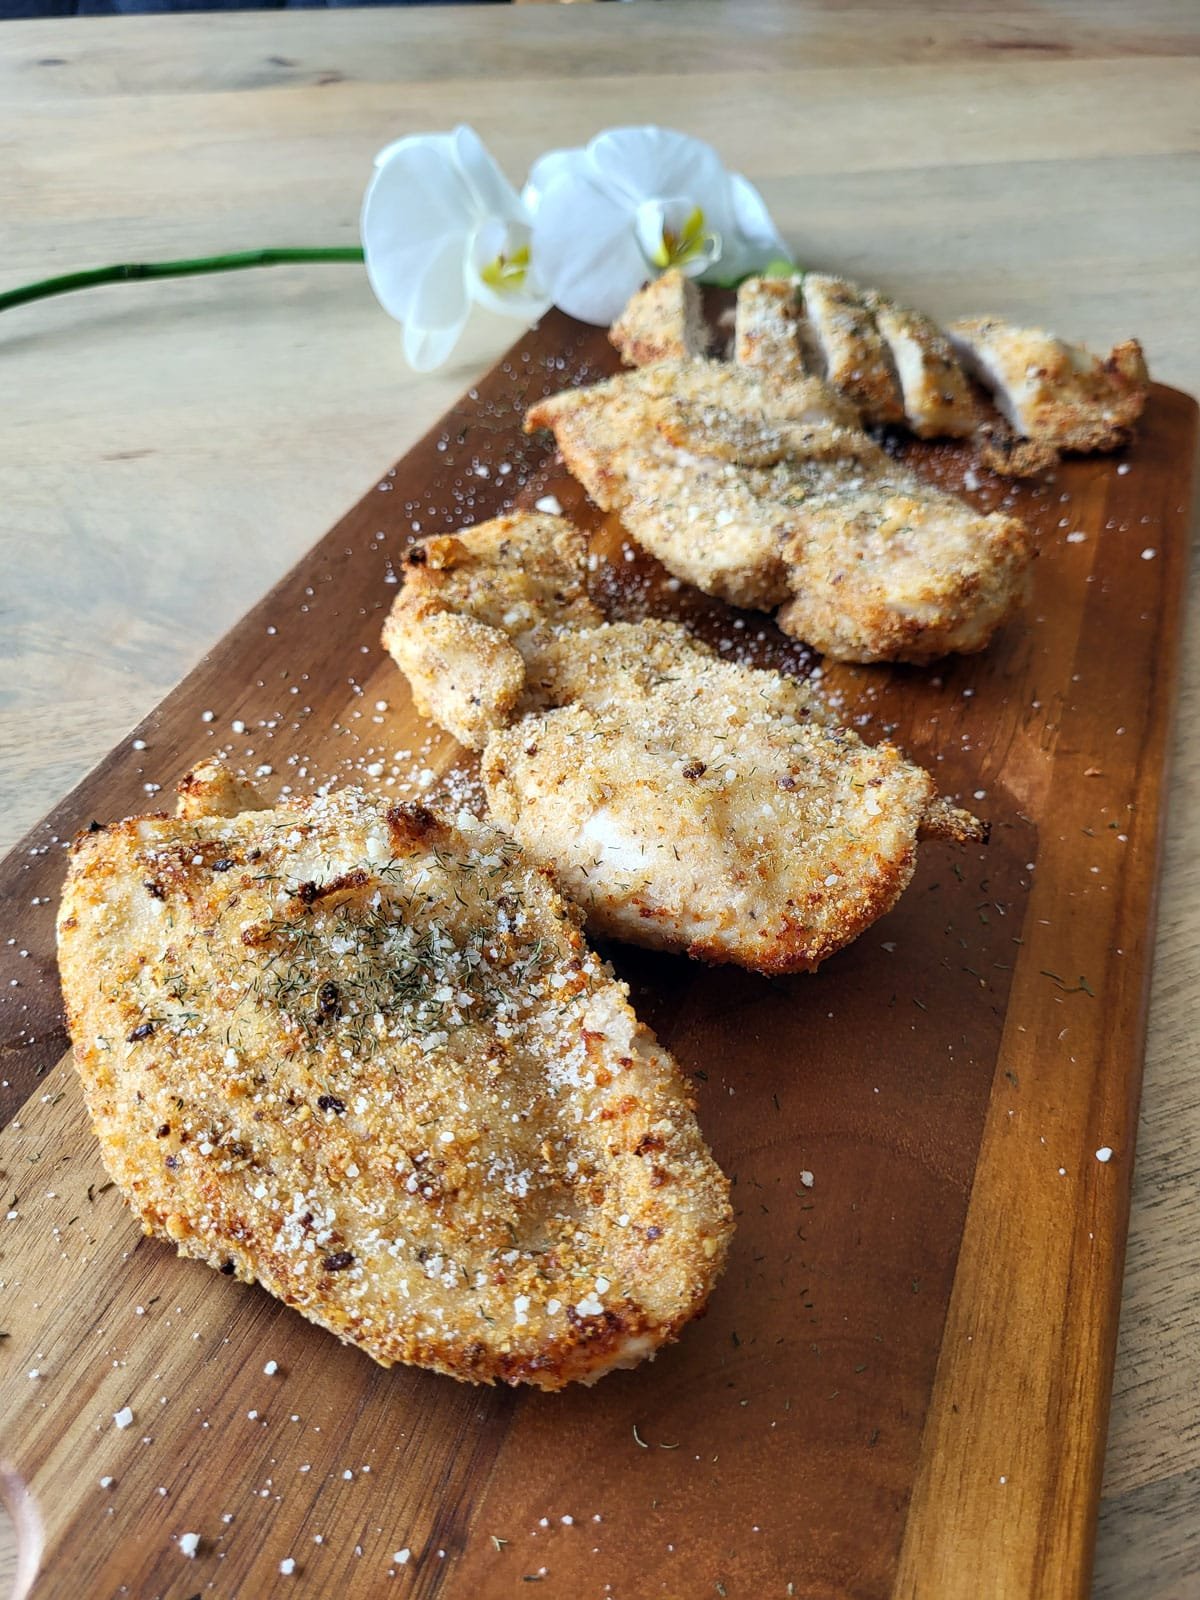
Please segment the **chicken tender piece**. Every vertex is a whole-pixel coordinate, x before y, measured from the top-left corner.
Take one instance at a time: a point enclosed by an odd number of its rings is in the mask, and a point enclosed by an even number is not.
[[[406,580],[384,629],[383,642],[409,679],[418,713],[441,724],[469,748],[480,748],[487,734],[517,706],[524,691],[530,663],[535,663],[550,626],[601,621],[600,614],[588,598],[585,577],[586,538],[564,519],[524,514],[498,518],[474,528],[469,544],[453,536],[439,536],[411,546],[405,557]]]
[[[750,278],[741,284],[737,293],[735,320],[734,360],[739,366],[758,370],[779,381],[790,381],[809,376],[813,369],[802,342],[804,326],[801,305],[799,278],[782,279]]]
[[[680,360],[704,356],[710,343],[710,335],[703,313],[699,287],[675,267],[661,275],[633,295],[619,318],[611,327],[609,337],[627,365],[638,367],[669,359]]]
[[[1105,359],[1040,329],[1019,329],[992,317],[955,321],[948,330],[951,342],[970,372],[991,392],[998,408],[1019,436],[1058,449],[1087,452],[1110,451],[1126,443],[1148,397],[1149,378],[1140,344],[1133,340],[1117,345]]]
[[[779,386],[745,370],[712,363],[665,364],[551,398],[530,410],[526,426],[551,425],[567,464],[601,506],[618,510],[629,533],[677,576],[734,604],[779,611],[780,626],[837,660],[925,662],[952,651],[979,651],[1025,598],[1032,544],[1021,521],[998,513],[984,515],[901,467],[848,420],[854,413],[815,379]]]
[[[583,942],[578,916],[506,834],[466,817],[451,822],[417,805],[394,805],[352,792],[234,816],[138,817],[78,837],[59,918],[60,963],[75,1056],[106,1168],[149,1234],[273,1294],[385,1366],[405,1361],[467,1380],[560,1388],[650,1356],[705,1305],[732,1233],[728,1186],[703,1142],[678,1068],[629,1008],[627,990]]]
[[[529,680],[524,714],[498,720],[484,743],[481,768],[491,812],[585,909],[589,927],[600,934],[770,973],[810,970],[889,908],[912,876],[917,838],[980,839],[984,832],[976,819],[936,797],[931,778],[887,745],[874,750],[837,724],[809,687],[789,677],[724,661],[675,622],[556,626],[545,638]],[[476,532],[467,529],[459,538],[471,547]]]
[[[886,344],[901,388],[904,415],[911,431],[921,439],[970,437],[978,430],[981,415],[970,383],[947,337],[929,317],[868,291],[864,301],[873,313],[878,331]]]
[[[889,910],[913,876],[918,836],[981,837],[977,821],[937,800],[930,776],[888,744],[873,748],[816,716],[809,691],[776,673],[722,661],[671,623],[616,624],[559,638],[564,673],[555,686],[564,697],[569,680],[579,698],[492,735],[484,750],[482,770],[491,812],[555,872],[562,887],[582,905],[594,933],[773,975],[813,969]]]
[[[823,360],[825,376],[830,384],[853,400],[866,422],[874,424],[903,423],[905,414],[902,394],[891,364],[889,353],[861,289],[838,277],[809,273],[804,277],[803,290],[805,316]]]

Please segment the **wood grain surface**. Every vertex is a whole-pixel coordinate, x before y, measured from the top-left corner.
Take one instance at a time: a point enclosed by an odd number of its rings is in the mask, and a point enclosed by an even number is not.
[[[1032,609],[983,655],[920,672],[823,666],[823,688],[857,726],[891,734],[993,822],[987,848],[924,850],[918,877],[896,911],[813,978],[778,982],[615,949],[641,1010],[695,1079],[703,1124],[735,1186],[738,1233],[728,1273],[704,1320],[651,1366],[563,1396],[473,1392],[417,1372],[383,1373],[271,1302],[140,1239],[98,1164],[59,1024],[50,937],[65,838],[88,820],[146,808],[145,767],[164,788],[217,747],[244,770],[298,793],[347,776],[398,794],[462,792],[473,769],[451,742],[422,724],[377,637],[405,542],[550,494],[595,529],[595,590],[613,613],[682,613],[720,648],[808,671],[817,663],[762,621],[675,591],[518,426],[533,398],[616,366],[603,335],[552,313],[261,603],[138,731],[17,847],[0,876],[19,946],[0,966],[25,980],[3,998],[11,1125],[0,1137],[0,1178],[11,1191],[4,1242],[9,1358],[0,1380],[6,1458],[40,1515],[46,1550],[33,1595],[167,1592],[180,1578],[181,1534],[201,1535],[200,1560],[220,1585],[258,1593],[282,1574],[365,1593],[399,1571],[414,1594],[622,1592],[851,1595],[1087,1593],[1102,1462],[1137,1111],[1166,736],[1173,696],[1196,406],[1157,388],[1139,441],[1121,461],[1075,462],[1033,488],[986,481],[980,503],[1011,499],[1036,531],[1039,549]],[[919,447],[912,457],[939,481],[959,487],[969,459],[960,448]]]
[[[889,6],[697,2],[686,5],[411,11],[7,23],[1,33],[0,280],[6,284],[92,262],[286,242],[352,242],[364,170],[377,146],[404,130],[472,119],[515,176],[547,144],[573,142],[619,117],[666,122],[717,138],[726,159],[754,177],[802,259],[853,272],[946,315],[989,309],[1038,319],[1101,344],[1137,332],[1160,379],[1200,393],[1200,330],[1185,310],[1197,291],[1197,15],[1178,3]],[[154,704],[263,590],[509,341],[506,325],[481,316],[449,369],[417,379],[352,268],[122,288],[26,308],[0,325],[7,398],[0,416],[0,564],[6,575],[0,673],[0,836],[11,842]],[[1185,1600],[1200,1580],[1200,1247],[1194,1221],[1200,1124],[1192,1011],[1200,930],[1197,804],[1200,643],[1188,633],[1136,1183],[1094,1592]]]

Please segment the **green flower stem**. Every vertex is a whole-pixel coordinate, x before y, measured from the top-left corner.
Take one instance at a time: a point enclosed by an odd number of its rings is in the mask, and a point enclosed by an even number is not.
[[[144,263],[126,263],[85,270],[44,279],[0,294],[0,311],[35,300],[105,283],[134,281],[224,272],[283,264],[329,262],[363,262],[365,253],[358,247],[328,247],[324,248],[270,248],[176,261]]]

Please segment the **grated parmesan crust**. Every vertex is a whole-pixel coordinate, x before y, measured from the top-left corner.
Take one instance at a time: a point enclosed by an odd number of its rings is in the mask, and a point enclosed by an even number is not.
[[[452,821],[416,805],[387,805],[355,791],[232,816],[203,813],[198,804],[207,783],[219,792],[224,776],[213,767],[188,781],[190,820],[140,816],[77,837],[59,918],[60,963],[75,1057],[106,1168],[149,1234],[271,1293],[383,1364],[410,1362],[468,1380],[557,1388],[648,1357],[704,1307],[732,1232],[728,1186],[703,1142],[678,1068],[631,1011],[626,989],[584,943],[577,914],[505,833],[465,816]]]

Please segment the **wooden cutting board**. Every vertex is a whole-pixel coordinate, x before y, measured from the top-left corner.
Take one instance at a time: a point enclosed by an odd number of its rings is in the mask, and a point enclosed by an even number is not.
[[[168,805],[170,785],[199,758],[221,749],[274,790],[353,778],[393,794],[471,793],[471,767],[452,741],[422,724],[377,640],[405,542],[553,494],[595,532],[596,589],[616,611],[682,614],[723,649],[807,673],[819,663],[764,622],[670,587],[518,426],[532,398],[616,367],[602,334],[552,313],[497,366],[9,857],[0,872],[8,916],[0,953],[0,1456],[28,1558],[45,1549],[27,1591],[42,1597],[327,1595],[499,1596],[630,1597],[1016,1597],[1086,1594],[1104,1447],[1134,1144],[1198,412],[1189,397],[1156,387],[1138,441],[1124,457],[1066,464],[1051,483],[1016,490],[984,475],[976,502],[1011,500],[1038,537],[1032,606],[984,655],[927,670],[825,667],[824,686],[868,739],[891,735],[994,826],[987,848],[925,847],[916,879],[896,910],[816,974],[776,982],[618,947],[610,952],[638,1007],[693,1077],[702,1125],[735,1187],[737,1242],[707,1316],[653,1363],[556,1396],[469,1388],[423,1372],[381,1370],[271,1300],[141,1238],[101,1169],[66,1050],[54,964],[53,919],[68,838],[88,822]],[[939,482],[961,487],[968,458],[954,447],[908,447],[907,455]]]

